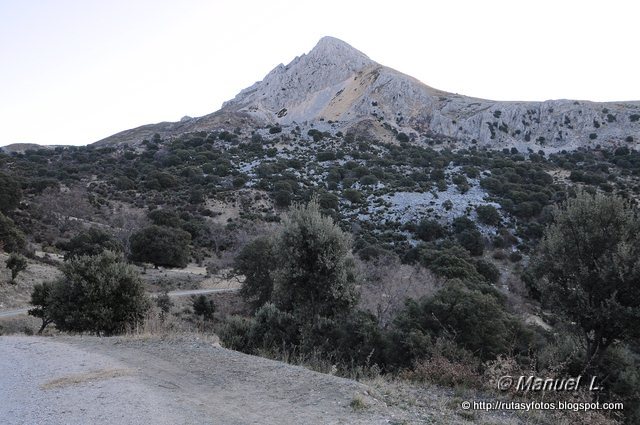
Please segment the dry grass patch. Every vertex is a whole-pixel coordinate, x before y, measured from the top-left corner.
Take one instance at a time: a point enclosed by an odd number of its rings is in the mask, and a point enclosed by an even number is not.
[[[129,376],[133,374],[132,370],[128,369],[103,369],[77,374],[69,375],[49,381],[41,385],[41,388],[45,390],[61,388],[83,384],[98,381],[106,380],[124,376]]]

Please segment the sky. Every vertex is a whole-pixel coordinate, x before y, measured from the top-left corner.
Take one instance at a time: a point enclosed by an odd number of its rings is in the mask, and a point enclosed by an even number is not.
[[[299,0],[185,0],[177,1],[155,0],[0,0],[0,146],[15,143],[61,144],[86,145],[123,130],[151,123],[180,120],[184,115],[199,116],[213,112],[242,89],[263,78],[273,68],[311,50],[322,36],[329,35],[342,39],[380,63],[410,75],[435,88],[476,97],[500,100],[578,99],[600,101],[640,100],[640,37],[637,32],[640,2],[632,0],[585,1],[449,0],[337,1],[307,2]]]

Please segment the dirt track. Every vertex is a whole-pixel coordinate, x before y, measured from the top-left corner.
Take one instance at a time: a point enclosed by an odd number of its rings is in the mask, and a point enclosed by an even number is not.
[[[356,382],[261,358],[245,355],[193,338],[165,340],[154,339],[73,337],[44,338],[40,337],[0,336],[0,401],[1,423],[22,424],[147,424],[383,424],[394,423],[394,415],[383,403],[368,395],[369,388]],[[358,393],[369,407],[361,411],[354,411],[349,405]]]

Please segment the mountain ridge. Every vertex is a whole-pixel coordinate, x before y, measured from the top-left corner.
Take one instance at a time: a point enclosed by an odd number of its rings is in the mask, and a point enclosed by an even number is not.
[[[542,102],[518,101],[498,101],[474,98],[435,89],[410,76],[375,62],[365,54],[341,40],[331,37],[323,37],[309,53],[296,57],[287,65],[279,64],[261,80],[242,90],[233,98],[223,104],[220,110],[204,116],[171,123],[150,124],[121,132],[96,142],[97,146],[124,143],[138,143],[156,133],[169,138],[196,131],[209,131],[237,126],[296,125],[325,121],[335,122],[341,131],[366,126],[372,129],[371,137],[393,140],[398,133],[406,133],[411,141],[419,143],[428,137],[439,136],[491,148],[516,147],[520,149],[542,149],[548,151],[600,145],[613,146],[623,145],[638,150],[640,139],[640,101],[620,102],[594,102],[579,100],[549,100]]]

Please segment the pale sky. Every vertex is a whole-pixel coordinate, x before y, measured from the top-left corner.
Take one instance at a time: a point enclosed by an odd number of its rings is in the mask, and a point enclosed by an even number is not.
[[[341,38],[376,61],[410,75],[435,88],[476,97],[500,100],[586,99],[599,101],[640,100],[640,2],[632,0],[582,1],[558,0],[450,0],[376,1],[202,0],[0,0],[0,146],[17,142],[84,145],[129,128],[162,121],[176,121],[185,115],[200,116],[213,112],[242,89],[263,78],[272,68],[312,49],[323,35]]]

